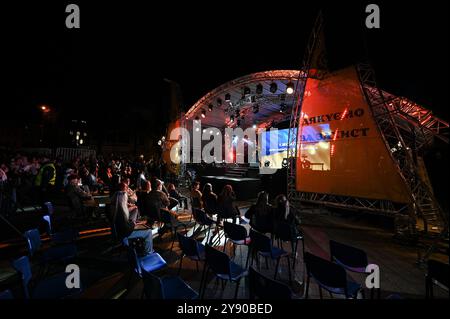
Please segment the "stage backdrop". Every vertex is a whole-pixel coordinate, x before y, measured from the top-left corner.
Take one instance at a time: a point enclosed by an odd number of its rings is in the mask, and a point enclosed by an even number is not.
[[[405,204],[410,201],[405,184],[398,173],[379,132],[368,105],[362,93],[355,68],[348,68],[331,75],[323,80],[308,79],[302,110],[303,115],[299,137],[301,142],[297,164],[297,191],[341,195],[377,199],[384,199]]]

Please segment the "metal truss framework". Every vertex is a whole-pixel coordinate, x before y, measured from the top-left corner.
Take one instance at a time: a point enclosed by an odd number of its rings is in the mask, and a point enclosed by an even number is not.
[[[220,86],[209,92],[205,95],[192,106],[186,113],[186,117],[190,117],[194,115],[199,109],[208,105],[208,103],[214,102],[215,99],[220,96],[225,92],[228,92],[236,88],[240,88],[247,85],[257,82],[271,81],[278,80],[284,80],[288,81],[295,78],[298,78],[301,73],[297,70],[272,70],[274,71],[269,71],[254,73],[249,75],[243,76],[234,80],[228,82]]]
[[[305,192],[296,192],[297,201],[305,203],[313,203],[315,204],[320,203],[327,206],[331,206],[341,208],[345,208],[358,209],[379,214],[391,216],[395,214],[404,214],[408,207],[408,205],[394,202],[387,200],[372,199],[353,197],[339,195]]]
[[[295,89],[295,101],[292,109],[288,135],[287,162],[287,192],[288,200],[295,205],[298,204],[298,193],[296,189],[296,165],[298,153],[298,143],[300,131],[302,108],[303,100],[306,87],[307,81],[311,67],[313,57],[318,47],[320,47],[321,38],[321,34],[323,26],[323,16],[321,11],[316,20],[305,51],[304,53],[301,72],[299,73]]]
[[[448,213],[443,210],[440,206],[428,184],[421,179],[418,170],[418,165],[414,158],[414,149],[412,149],[406,144],[394,118],[395,114],[398,114],[406,119],[418,122],[413,124],[423,130],[426,128],[429,134],[433,134],[442,138],[445,124],[431,117],[429,113],[424,115],[423,110],[413,105],[408,105],[408,102],[388,101],[383,92],[377,86],[374,72],[369,63],[360,63],[357,67],[358,72],[362,89],[373,115],[375,121],[393,161],[396,165],[399,173],[408,188],[412,204],[409,210],[409,214],[414,217],[418,217],[423,219],[425,226],[425,232],[430,225],[435,230],[439,231],[441,237],[448,237]],[[427,251],[420,261],[426,260],[433,251],[434,244]]]
[[[450,128],[449,124],[433,115],[431,111],[416,103],[403,97],[398,97],[383,91],[386,102],[386,107],[393,116],[397,125],[400,130],[406,144],[414,150],[419,151],[432,144],[435,138],[440,140],[448,144]]]

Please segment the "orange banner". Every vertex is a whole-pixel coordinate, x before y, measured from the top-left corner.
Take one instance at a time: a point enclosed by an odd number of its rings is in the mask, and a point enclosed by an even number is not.
[[[361,89],[355,68],[348,68],[331,75],[322,80],[308,79],[302,110],[301,132],[299,137],[301,142],[297,165],[297,191],[341,195],[366,198],[389,200],[401,203],[406,203],[410,201],[407,189],[396,168],[385,145]]]

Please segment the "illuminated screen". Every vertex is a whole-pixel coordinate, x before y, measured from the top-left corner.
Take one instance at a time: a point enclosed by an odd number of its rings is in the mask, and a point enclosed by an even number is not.
[[[303,140],[301,144],[302,156],[302,167],[306,169],[324,171],[330,170],[330,143],[331,135],[329,123],[315,126],[306,127],[302,130]],[[275,169],[281,169],[283,166],[283,161],[287,156],[287,150],[289,135],[289,129],[283,129],[281,130],[274,130],[263,132],[262,138],[266,144],[260,146],[260,166]],[[293,129],[293,134],[296,134],[297,130]]]

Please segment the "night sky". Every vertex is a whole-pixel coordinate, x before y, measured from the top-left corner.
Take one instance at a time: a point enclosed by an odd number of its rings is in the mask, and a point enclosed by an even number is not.
[[[224,82],[249,73],[272,69],[296,69],[300,67],[305,45],[318,9],[322,7],[325,15],[328,58],[332,68],[343,67],[362,58],[367,52],[375,67],[380,86],[387,91],[410,98],[422,104],[447,120],[448,72],[448,4],[444,1],[431,2],[369,1],[356,2],[334,1],[335,4],[312,5],[302,1],[241,1],[207,2],[185,1],[181,4],[166,1],[161,4],[150,1],[73,1],[81,6],[81,29],[66,29],[64,24],[66,16],[65,8],[69,1],[43,1],[3,3],[0,10],[1,38],[2,116],[31,120],[38,115],[37,105],[46,104],[57,110],[73,116],[101,119],[105,112],[115,112],[118,116],[129,107],[153,108],[156,116],[163,116],[168,102],[168,85],[162,79],[167,78],[180,83],[186,109],[204,94]],[[365,5],[374,2],[381,6],[381,30],[364,29]]]

